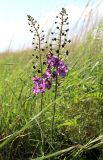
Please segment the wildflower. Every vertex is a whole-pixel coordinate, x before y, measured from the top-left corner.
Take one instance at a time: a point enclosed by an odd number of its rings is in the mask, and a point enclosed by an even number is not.
[[[54,78],[57,76],[55,75],[58,75],[62,77],[65,77],[67,72],[68,72],[68,69],[64,62],[60,60],[57,56],[53,55],[53,53],[49,52],[47,58],[47,64],[50,71],[53,66],[56,70],[51,76]]]
[[[54,53],[49,52],[47,56],[47,64],[48,68],[55,67],[57,67],[59,63],[59,61],[60,61],[58,57],[53,54]]]
[[[65,77],[68,71],[68,69],[66,65],[65,65],[63,61],[60,61],[57,69],[57,74],[62,77]]]
[[[53,59],[54,61],[53,56],[53,55],[50,51],[47,56],[47,64],[48,68],[51,68],[53,65]]]
[[[34,92],[37,96],[39,92],[40,93],[44,93],[46,89],[45,79],[35,76],[34,78],[33,76],[33,82],[35,85],[33,88],[33,94]]]
[[[40,93],[44,93],[46,89],[50,89],[52,84],[52,82],[47,78],[51,76],[49,74],[47,75],[43,74],[45,75],[42,76],[46,75],[44,76],[46,77],[41,77],[43,78],[35,76],[32,78],[33,82],[35,85],[33,88],[33,93],[37,95]]]
[[[35,86],[33,88],[33,93],[37,95],[40,93],[44,93],[46,89],[50,89],[52,85],[52,79],[55,79],[57,75],[58,76],[61,76],[62,78],[65,77],[68,71],[68,69],[65,63],[58,58],[58,57],[53,54],[54,53],[49,52],[47,56],[47,68],[46,72],[42,75],[42,77],[35,76],[32,78],[33,82],[34,85],[35,83]]]
[[[47,77],[45,80],[45,87],[48,89],[50,89],[52,84],[52,80],[51,82]]]
[[[33,83],[36,84],[40,84],[41,82],[41,78],[36,76],[35,75],[32,79]]]
[[[37,95],[40,93],[44,93],[46,88],[45,89],[45,84],[42,83],[38,85],[35,85],[35,87],[33,87],[33,93]]]
[[[43,76],[45,78],[51,78],[52,77],[52,73],[50,68],[47,68],[47,69]]]

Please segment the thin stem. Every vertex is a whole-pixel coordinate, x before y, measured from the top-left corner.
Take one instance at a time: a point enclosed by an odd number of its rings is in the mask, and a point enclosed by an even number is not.
[[[42,61],[41,48],[40,37],[38,33],[39,45],[39,52],[40,64],[41,76],[42,78],[42,71],[43,73],[42,68]],[[43,101],[43,92],[41,95],[41,102],[40,111],[42,111]]]
[[[42,58],[41,49],[41,45],[40,36],[37,30],[36,29],[37,33],[37,34],[39,42],[39,56],[40,64],[41,76],[41,78],[43,73],[42,64]],[[43,154],[44,150],[44,134],[42,124],[42,113],[40,117],[40,122],[42,133],[42,138],[41,136],[42,140],[42,145],[41,147],[42,151]],[[42,111],[43,107],[43,93],[41,93],[41,97],[40,108],[40,113]]]
[[[43,73],[42,68],[42,60],[41,49],[40,36],[38,34],[39,42],[39,51],[40,63],[41,75],[42,77],[42,71]]]
[[[53,145],[53,141],[54,131],[54,122],[55,118],[56,106],[56,102],[54,102],[53,111],[52,123],[52,127],[51,132],[52,142],[51,142]],[[57,75],[56,77],[56,81],[55,88],[55,92],[54,101],[56,101],[57,97]]]
[[[53,143],[54,130],[55,120],[56,107],[56,103],[57,102],[55,102],[53,108],[53,112],[52,123],[52,128],[51,133],[52,131],[51,135],[52,139],[52,145]],[[62,37],[63,23],[63,15],[62,13],[61,24],[61,25],[59,37],[59,41],[58,44],[59,42],[58,46],[58,50],[60,51],[61,47]],[[58,85],[58,77],[56,74],[55,87],[55,91],[54,102],[55,100],[56,101],[57,97]],[[58,59],[59,57],[59,52],[58,53]],[[58,71],[58,67],[57,65],[57,69]]]
[[[62,13],[61,24],[60,33],[59,42],[59,46],[58,50],[60,51],[61,47],[62,37],[63,25],[63,15]],[[58,54],[58,59],[59,57],[59,52]]]
[[[38,26],[34,25],[38,22],[33,20],[35,19],[29,15],[28,14],[28,19],[30,23],[28,24],[32,27],[31,31],[30,29],[31,33],[34,33],[33,41],[34,40],[36,39],[37,43],[36,42],[37,47],[36,45],[35,49],[38,49],[39,55],[39,61],[40,67],[41,77],[42,79],[43,73],[43,68],[42,64],[43,66],[42,61],[42,53],[41,49],[42,41],[44,38],[44,34],[41,38],[41,33],[39,31],[39,24],[36,25]],[[42,122],[42,113],[39,120],[39,122],[41,130],[42,135],[41,133],[42,146],[41,144],[42,154],[44,151],[44,136]],[[41,93],[40,102],[39,112],[42,112],[43,106],[43,93]],[[31,43],[34,44],[34,43],[35,42]]]

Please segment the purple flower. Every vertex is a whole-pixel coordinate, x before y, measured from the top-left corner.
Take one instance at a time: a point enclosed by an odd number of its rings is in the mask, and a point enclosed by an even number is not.
[[[47,69],[43,76],[45,78],[51,78],[52,77],[52,73],[50,68],[47,68]]]
[[[33,86],[33,93],[37,95],[40,93],[44,93],[45,91],[45,85],[42,84],[38,86],[37,84],[34,88]]]
[[[50,89],[52,84],[52,80],[51,82],[48,78],[46,79],[45,80],[45,85],[47,89]]]
[[[32,79],[32,80],[34,84],[38,84],[41,83],[41,78],[36,76],[35,75]]]
[[[53,53],[49,52],[47,56],[47,62],[48,68],[57,67],[59,63],[60,60],[59,59],[57,56],[53,55]]]
[[[60,77],[65,77],[67,72],[68,72],[68,69],[64,62],[60,60],[57,56],[53,55],[53,53],[49,52],[47,58],[47,63],[49,70],[50,71],[52,67],[53,67],[57,70],[50,75],[54,78],[56,77],[56,75],[62,76]]]
[[[39,79],[41,80],[36,82],[34,87],[33,88],[33,93],[37,95],[40,93],[44,93],[46,89],[45,79],[41,78]],[[39,77],[38,76],[38,78],[39,78]],[[35,82],[35,81],[34,80],[34,82]]]
[[[53,67],[57,68],[59,64],[60,60],[59,58],[55,56],[54,59]]]
[[[35,86],[33,88],[33,93],[37,95],[40,93],[44,93],[46,89],[50,89],[52,84],[52,79],[55,79],[57,75],[63,77],[65,77],[68,71],[68,69],[65,63],[58,58],[57,56],[53,55],[53,53],[49,52],[47,56],[47,69],[45,73],[44,73],[42,77],[35,76],[32,78],[33,82],[33,83]]]
[[[49,74],[45,76],[46,77],[39,78],[41,77],[34,76],[32,80],[34,81],[32,82],[36,85],[33,87],[33,93],[37,95],[40,93],[44,93],[46,89],[50,89],[52,84],[52,82],[48,79],[48,75],[49,75],[50,78],[50,75]]]
[[[57,74],[62,77],[65,77],[68,71],[68,69],[66,65],[65,65],[63,61],[60,61],[57,69]]]

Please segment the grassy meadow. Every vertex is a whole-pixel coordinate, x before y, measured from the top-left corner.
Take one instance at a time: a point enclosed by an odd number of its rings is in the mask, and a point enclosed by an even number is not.
[[[102,31],[101,22],[98,25],[95,36],[94,35],[94,28],[86,33],[83,39],[79,42],[79,38],[74,40],[69,46],[65,46],[69,49],[69,55],[63,57],[66,63],[69,68],[69,71],[66,77],[60,80],[60,84],[58,87],[57,99],[54,102],[54,86],[49,90],[47,90],[43,96],[43,109],[40,113],[40,107],[41,95],[35,96],[32,92],[32,77],[37,71],[32,68],[32,61],[33,59],[32,54],[38,55],[37,51],[34,51],[30,49],[14,53],[9,51],[2,54],[0,54],[0,160],[31,160],[35,159],[42,160],[40,159],[56,160],[60,159],[61,160],[87,160],[85,155],[89,152],[94,148],[96,148],[95,152],[100,151],[100,159],[103,159],[102,151],[103,133],[103,38],[98,30]],[[54,140],[52,144],[51,140],[51,125],[53,110],[53,106],[56,102],[56,108],[54,130]],[[48,51],[45,51],[45,56]]]

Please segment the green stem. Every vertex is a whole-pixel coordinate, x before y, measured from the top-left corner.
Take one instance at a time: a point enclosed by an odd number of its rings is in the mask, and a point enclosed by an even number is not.
[[[63,16],[62,14],[61,23],[60,33],[59,42],[59,46],[58,50],[60,51],[61,47],[62,36],[63,24]],[[59,51],[58,53],[58,59],[59,57]]]
[[[52,123],[52,127],[51,132],[52,142],[51,142],[53,145],[53,141],[54,131],[55,117],[56,107],[56,102],[54,102],[53,111]],[[55,92],[54,101],[56,101],[57,97],[57,75],[56,77],[56,81],[55,88]]]
[[[51,128],[52,126],[51,131],[51,142],[53,145],[53,141],[54,137],[53,139],[54,134],[54,130],[55,120],[56,106],[57,93],[58,87],[58,77],[56,74],[55,88],[55,94],[54,99],[55,103],[54,101],[53,111],[52,124]],[[62,14],[62,18],[61,21],[62,19],[61,23],[60,34],[59,41],[59,45],[58,49],[60,52],[61,46],[62,37],[63,23],[63,16]],[[59,52],[58,54],[58,59],[59,57]],[[57,68],[58,70],[58,67]]]
[[[40,37],[38,33],[39,43],[39,52],[40,64],[41,76],[41,78],[43,73],[42,68],[42,61],[41,48]],[[41,95],[41,100],[40,113],[42,111],[43,103],[43,92]]]
[[[43,156],[44,150],[44,135],[42,123],[42,115],[41,113],[40,119],[41,133],[42,131],[41,138],[42,143],[41,150]],[[41,76],[41,78],[43,73],[42,64],[42,59],[41,48],[40,37],[38,32],[37,36],[38,34],[39,44],[39,56],[40,64]],[[40,112],[42,112],[43,108],[43,93],[41,93],[41,97],[40,108]]]

